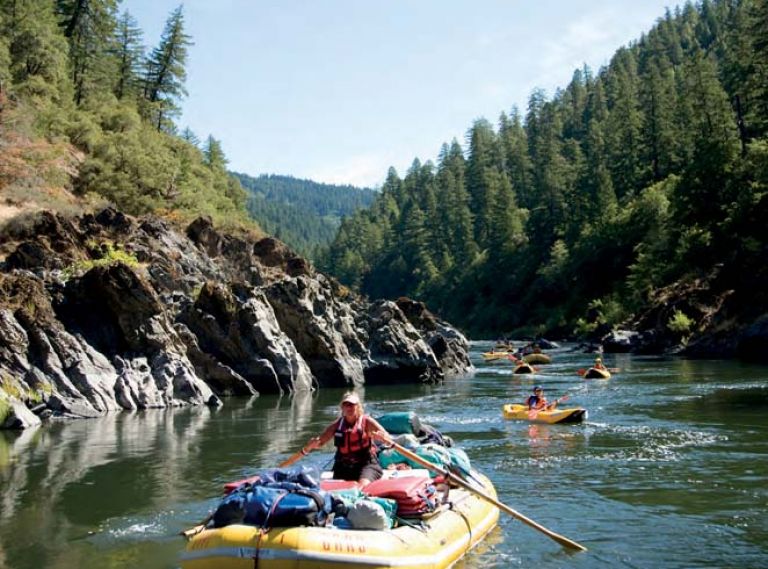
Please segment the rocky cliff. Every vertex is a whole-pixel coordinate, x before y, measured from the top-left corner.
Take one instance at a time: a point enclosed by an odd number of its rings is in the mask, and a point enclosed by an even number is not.
[[[24,224],[8,224],[0,238],[0,250],[4,255],[0,276],[0,424],[7,428],[22,428],[49,417],[94,417],[110,411],[186,405],[220,405],[224,396],[307,391],[325,386],[350,387],[366,383],[439,382],[447,375],[469,372],[468,341],[457,331],[427,312],[422,304],[406,299],[366,301],[322,274],[275,239],[223,234],[202,217],[181,231],[158,217],[133,218],[108,208],[98,214],[69,219],[46,211]]]

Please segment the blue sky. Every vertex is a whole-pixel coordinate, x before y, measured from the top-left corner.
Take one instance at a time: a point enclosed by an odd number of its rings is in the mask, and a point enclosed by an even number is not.
[[[221,141],[232,170],[257,175],[264,173],[282,174],[324,182],[379,186],[392,165],[402,176],[415,158],[435,161],[441,144],[456,138],[463,144],[465,133],[475,119],[483,117],[496,124],[499,114],[517,105],[524,113],[531,90],[540,86],[549,95],[569,82],[575,68],[586,64],[596,70],[607,63],[615,50],[638,37],[677,2],[666,0],[187,0],[184,4],[186,28],[194,43],[189,52],[187,90],[180,126],[188,126],[202,139],[211,134]],[[147,47],[156,46],[168,14],[179,4],[178,0],[124,0],[121,7],[138,19]]]

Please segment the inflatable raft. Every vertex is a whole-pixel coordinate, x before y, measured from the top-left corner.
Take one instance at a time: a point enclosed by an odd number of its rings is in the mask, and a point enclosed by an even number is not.
[[[608,379],[611,377],[611,373],[606,369],[602,369],[593,367],[588,369],[583,376],[586,379]]]
[[[527,363],[532,364],[547,364],[551,363],[551,356],[541,353],[531,353],[523,356],[523,360]]]
[[[570,408],[540,411],[530,414],[527,406],[520,404],[507,404],[502,407],[504,419],[524,420],[532,422],[552,424],[559,423],[577,423],[586,420],[587,416],[587,410],[582,408]]]
[[[536,370],[533,366],[528,363],[523,363],[517,364],[512,373],[517,375],[522,374],[534,374]]]
[[[504,351],[494,351],[490,352],[483,352],[482,357],[487,361],[493,361],[497,360],[506,359],[509,357],[510,352]]]
[[[435,569],[449,567],[480,542],[497,523],[500,512],[495,506],[461,487],[449,489],[446,502],[426,519],[403,521],[396,527],[386,530],[357,530],[334,527],[291,527],[263,529],[249,525],[235,524],[216,529],[205,529],[189,540],[180,560],[182,569],[325,569],[339,568],[362,569],[393,567],[419,569]],[[495,499],[496,493],[492,483],[483,475],[472,470],[472,478],[482,485],[482,491]]]

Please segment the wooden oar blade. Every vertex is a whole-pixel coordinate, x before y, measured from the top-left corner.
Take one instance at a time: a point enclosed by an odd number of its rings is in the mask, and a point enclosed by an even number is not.
[[[587,548],[576,542],[566,537],[556,533],[541,525],[513,509],[505,504],[498,502],[496,505],[502,510],[529,526],[540,531],[559,543],[564,546],[579,551],[587,551]]]
[[[201,532],[206,529],[208,523],[212,520],[214,515],[214,511],[211,511],[199,524],[193,527],[186,530],[181,531],[180,533],[184,538],[188,540]]]
[[[201,532],[205,529],[205,525],[198,525],[188,529],[180,532],[180,534],[186,539],[190,539]]]

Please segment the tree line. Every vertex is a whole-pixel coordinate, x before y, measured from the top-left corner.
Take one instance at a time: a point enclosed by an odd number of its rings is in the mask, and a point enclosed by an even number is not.
[[[373,297],[413,296],[474,334],[587,332],[600,325],[617,323],[645,306],[659,289],[674,282],[691,282],[719,270],[722,286],[753,290],[758,282],[768,283],[766,235],[762,222],[768,212],[768,4],[767,0],[705,0],[666,11],[649,32],[615,53],[609,64],[595,73],[587,67],[575,71],[571,82],[548,99],[542,90],[533,91],[524,114],[517,109],[502,114],[495,125],[482,118],[470,126],[463,145],[455,140],[441,147],[436,163],[415,161],[402,178],[391,168],[378,198],[371,207],[344,219],[333,242],[323,253],[320,264],[342,281]],[[768,308],[764,292],[756,292],[749,301]]]
[[[143,42],[143,34],[132,15],[118,10],[119,0],[6,0],[0,3],[0,138],[7,148],[19,140],[38,139],[46,142],[48,153],[67,154],[61,143],[74,147],[78,155],[77,170],[72,177],[72,190],[81,195],[96,195],[109,200],[127,213],[175,212],[185,217],[206,214],[223,221],[246,220],[245,193],[238,181],[227,172],[227,161],[219,141],[212,136],[201,142],[189,129],[180,130],[175,122],[184,96],[188,50],[192,40],[185,31],[183,6],[171,11],[158,44],[148,50]],[[11,178],[10,165],[0,161],[0,177]],[[39,158],[28,153],[19,155],[34,167]],[[52,183],[40,167],[43,185]]]
[[[312,259],[316,258],[318,251],[329,244],[336,234],[342,218],[352,214],[359,209],[370,206],[377,193],[370,189],[344,185],[326,184],[279,175],[262,175],[255,177],[239,173],[233,173],[248,193],[246,206],[249,213],[266,232],[280,239],[300,253]]]

